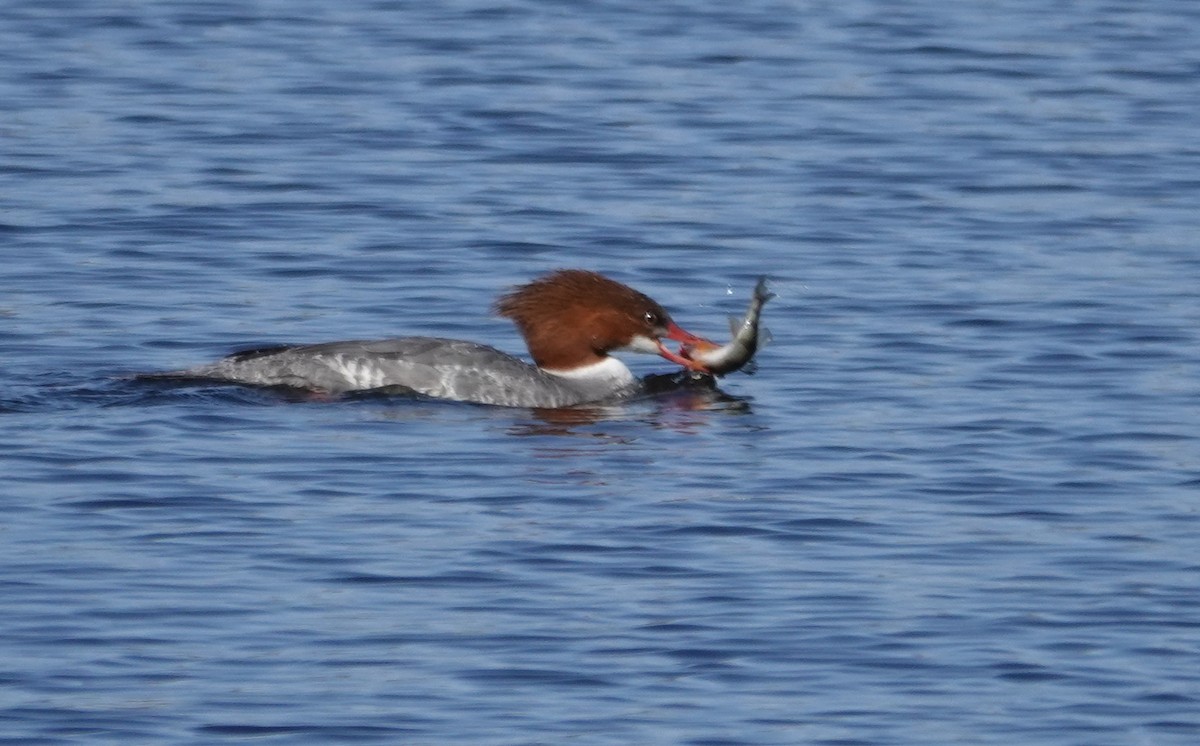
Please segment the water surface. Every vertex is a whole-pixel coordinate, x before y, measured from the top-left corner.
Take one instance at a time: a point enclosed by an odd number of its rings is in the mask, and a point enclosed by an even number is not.
[[[0,500],[0,737],[11,743],[812,744],[1194,744],[1200,736],[1200,396],[1200,299],[1197,9],[1189,3],[840,3],[487,4],[302,2],[126,4],[8,2],[0,10]],[[758,375],[725,378],[726,400],[671,395],[571,416],[391,398],[307,401],[246,389],[136,385],[128,374],[198,364],[241,346],[416,334],[468,337],[521,353],[519,337],[487,305],[504,288],[563,265],[599,269],[656,297],[687,329],[718,338],[764,272],[779,296],[764,312],[775,341],[760,353]],[[643,375],[670,367],[645,356],[628,360]]]

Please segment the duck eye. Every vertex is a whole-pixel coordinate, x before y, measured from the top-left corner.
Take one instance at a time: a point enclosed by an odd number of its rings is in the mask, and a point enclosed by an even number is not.
[[[644,318],[647,323],[657,326],[659,323],[659,318],[657,314],[653,311],[645,311]]]

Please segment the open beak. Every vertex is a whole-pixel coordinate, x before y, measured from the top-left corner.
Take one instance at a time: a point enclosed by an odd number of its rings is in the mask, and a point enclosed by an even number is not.
[[[668,322],[666,338],[682,343],[681,353],[692,347],[710,348],[718,346],[705,339],[692,334],[684,330],[673,322]],[[670,361],[683,366],[688,369],[708,373],[708,368],[701,363],[667,349],[660,339],[657,343],[659,355]]]

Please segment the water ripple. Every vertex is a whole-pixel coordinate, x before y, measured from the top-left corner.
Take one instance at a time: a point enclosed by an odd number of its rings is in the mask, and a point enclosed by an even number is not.
[[[5,738],[17,743],[187,743],[255,739],[294,743],[512,743],[859,744],[1130,742],[1193,744],[1200,734],[1196,712],[1198,380],[1196,70],[1193,5],[882,3],[794,7],[759,1],[731,5],[314,3],[270,1],[253,4],[4,4],[1,177],[0,447],[6,519],[0,533]],[[487,309],[496,292],[559,265],[598,268],[655,296],[688,329],[722,339],[758,275],[768,273],[779,298],[766,311],[775,341],[760,352],[760,373],[722,379],[722,392],[694,391],[566,413],[502,410],[375,395],[323,401],[286,392],[137,383],[132,374],[193,364],[248,345],[413,334],[470,337],[521,353],[518,335]],[[639,375],[666,368],[631,355]]]

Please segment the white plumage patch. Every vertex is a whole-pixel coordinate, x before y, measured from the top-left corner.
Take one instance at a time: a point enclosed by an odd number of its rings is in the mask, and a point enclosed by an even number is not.
[[[329,360],[329,366],[340,375],[344,377],[351,387],[357,389],[366,389],[377,388],[384,385],[384,377],[383,372],[378,366],[356,359],[348,359],[338,355]]]
[[[583,381],[610,382],[614,384],[625,385],[634,383],[636,379],[626,365],[614,357],[606,356],[602,361],[578,368],[566,370],[557,370],[545,369],[546,372],[560,377]]]
[[[634,335],[627,344],[619,349],[642,353],[659,354],[659,343],[652,338],[641,335]]]

